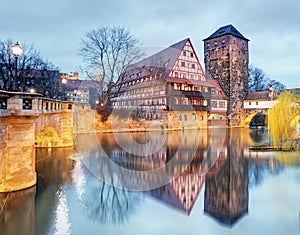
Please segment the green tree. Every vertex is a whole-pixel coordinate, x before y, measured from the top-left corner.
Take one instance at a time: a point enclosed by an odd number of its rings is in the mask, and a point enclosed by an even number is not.
[[[289,91],[284,91],[279,97],[276,102],[276,103],[272,108],[268,110],[268,122],[269,136],[275,146],[285,148],[289,148],[293,146],[291,142],[296,130],[295,131],[295,127],[292,123],[293,119],[300,114],[299,110],[300,108],[300,96],[293,92]]]

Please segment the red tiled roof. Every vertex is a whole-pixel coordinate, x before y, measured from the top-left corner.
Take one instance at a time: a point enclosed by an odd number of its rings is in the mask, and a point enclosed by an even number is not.
[[[245,100],[267,100],[269,99],[268,95],[268,91],[263,91],[259,92],[249,92],[245,98]]]
[[[162,74],[162,76],[159,80],[170,82],[174,82],[192,84],[202,86],[213,87],[213,85],[205,81],[181,78],[174,78],[169,77],[169,73],[173,68],[184,47],[188,41],[192,47],[192,44],[189,38],[187,38],[174,44],[163,50],[136,63],[132,65],[126,70],[124,78],[119,84],[125,83],[139,79],[150,75],[151,74],[155,75]],[[198,56],[195,54],[196,58]]]
[[[65,85],[66,89],[75,90],[73,89],[78,89],[80,87],[82,80],[67,80],[67,83]]]
[[[207,79],[207,81],[213,85],[213,86],[219,88],[217,89],[221,91],[221,95],[216,94],[212,94],[212,98],[219,98],[228,99],[228,98],[221,87],[218,81],[217,80]]]

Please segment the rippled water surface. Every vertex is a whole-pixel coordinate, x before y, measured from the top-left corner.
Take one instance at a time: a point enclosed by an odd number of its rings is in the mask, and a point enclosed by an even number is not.
[[[266,133],[257,130],[235,129],[211,129],[207,130],[105,134],[99,135],[81,135],[76,138],[76,148],[37,149],[37,162],[38,182],[36,186],[22,191],[0,194],[0,234],[129,234],[133,235],[176,234],[273,234],[300,234],[300,152],[249,152],[249,146],[266,142]]]

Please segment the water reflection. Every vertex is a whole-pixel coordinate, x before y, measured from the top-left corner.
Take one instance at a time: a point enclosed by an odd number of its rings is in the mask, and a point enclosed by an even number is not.
[[[279,175],[284,169],[285,165],[300,166],[299,153],[294,157],[285,158],[286,154],[274,153],[254,153],[248,151],[248,145],[261,142],[265,133],[261,133],[243,129],[213,129],[207,130],[183,131],[147,133],[131,133],[105,134],[96,137],[92,135],[81,135],[77,140],[76,150],[72,148],[52,149],[38,149],[37,158],[38,186],[23,191],[6,194],[0,194],[0,202],[5,205],[0,213],[0,234],[18,234],[21,225],[23,234],[79,234],[92,224],[105,225],[130,224],[134,217],[139,214],[146,202],[150,198],[190,218],[199,196],[203,191],[204,208],[205,216],[223,225],[232,226],[248,215],[249,207],[249,189],[263,184],[265,179],[272,175]],[[128,134],[136,143],[132,145],[128,138]],[[202,211],[196,211],[200,216]],[[143,150],[143,156],[139,155]],[[78,225],[78,219],[82,224]]]

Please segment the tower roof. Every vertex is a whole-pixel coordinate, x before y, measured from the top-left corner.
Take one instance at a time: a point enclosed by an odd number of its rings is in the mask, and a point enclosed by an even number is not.
[[[231,24],[221,27],[211,35],[207,38],[202,41],[204,41],[215,38],[229,34],[242,39],[249,41],[250,40],[246,38],[232,25]]]

